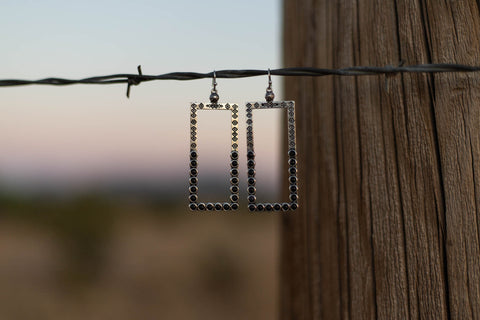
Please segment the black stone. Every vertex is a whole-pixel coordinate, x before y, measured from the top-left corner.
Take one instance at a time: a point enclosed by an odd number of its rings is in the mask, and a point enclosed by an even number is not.
[[[189,191],[191,193],[196,193],[198,190],[199,189],[195,186],[190,186]]]
[[[234,168],[235,169],[231,169],[230,172],[231,176],[237,176],[238,174],[238,169]]]
[[[247,188],[249,194],[255,194],[256,192],[256,188],[252,186],[250,186],[249,188],[248,186],[248,190]]]
[[[248,210],[253,212],[254,211],[256,210],[256,205],[252,204],[249,204],[248,206]]]
[[[297,178],[295,176],[291,176],[289,177],[289,181],[291,184],[295,184],[297,182]]]
[[[199,180],[195,177],[191,177],[189,181],[191,185],[196,185],[198,181]]]
[[[189,196],[189,200],[192,202],[196,202],[198,198],[198,196],[194,194],[193,194]]]
[[[189,206],[190,210],[194,211],[197,210],[197,205],[194,203],[193,203],[189,204]]]
[[[284,211],[288,211],[290,209],[290,205],[287,203],[283,203],[282,206],[282,210]]]
[[[247,163],[248,168],[254,168],[255,166],[255,161],[253,160],[248,160]]]
[[[252,151],[248,151],[247,154],[247,158],[250,159],[254,159],[255,157],[255,153]]]
[[[293,193],[297,192],[298,188],[296,185],[290,185],[289,190],[291,190],[289,191]]]
[[[232,177],[230,180],[231,184],[236,185],[238,184],[239,180],[237,177]]]
[[[236,160],[232,160],[231,163],[231,167],[233,168],[237,168],[238,166],[238,161]]]
[[[290,206],[292,210],[296,210],[298,207],[299,206],[295,203],[292,203]]]
[[[292,149],[290,150],[289,150],[288,154],[290,158],[295,158],[296,156],[296,151]]]
[[[238,195],[234,194],[230,196],[231,201],[233,202],[237,202],[239,198]]]
[[[289,173],[293,175],[296,174],[297,170],[295,167],[290,167],[289,169]]]
[[[207,203],[206,208],[206,209],[211,211],[212,210],[213,210],[215,206],[211,203]]]
[[[220,203],[216,203],[215,205],[215,209],[218,210],[222,210],[223,208],[222,204]]]
[[[297,163],[296,159],[289,159],[289,161],[288,162],[290,166],[293,166],[297,164]]]
[[[195,151],[191,151],[190,154],[190,158],[192,159],[196,159],[197,157],[197,152]]]
[[[231,207],[229,203],[224,203],[223,206],[223,210],[231,210]]]
[[[197,167],[197,161],[195,160],[191,160],[190,163],[190,167],[195,168]]]
[[[275,203],[273,206],[274,210],[276,211],[280,211],[281,209],[281,205],[279,203]]]
[[[191,169],[190,170],[190,175],[192,176],[196,176],[198,173],[197,169],[193,168]]]
[[[291,194],[289,197],[291,201],[297,201],[298,200],[298,196],[295,194]]]
[[[239,208],[238,203],[232,203],[231,206],[232,211],[233,210],[237,210]]]
[[[202,211],[203,211],[207,208],[206,207],[204,203],[200,203],[199,205],[198,203],[198,209]]]
[[[266,204],[265,206],[265,210],[268,211],[272,211],[273,209],[272,205],[270,204]]]
[[[248,185],[250,186],[254,186],[256,182],[255,178],[248,178]]]
[[[251,168],[247,171],[249,177],[254,177],[255,175],[255,170]]]
[[[238,159],[238,152],[236,151],[232,151],[231,154],[231,159],[235,159],[234,160]]]
[[[238,186],[232,186],[231,188],[230,186],[230,191],[233,193],[238,193],[239,190]]]
[[[257,210],[259,211],[263,211],[264,209],[264,205],[260,203],[261,204],[257,204]]]
[[[249,197],[247,198],[250,203],[254,203],[256,201],[256,197],[253,195],[249,195],[251,196],[247,196]]]

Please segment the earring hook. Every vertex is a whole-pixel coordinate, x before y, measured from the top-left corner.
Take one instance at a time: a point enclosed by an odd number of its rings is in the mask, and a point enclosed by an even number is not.
[[[267,87],[271,89],[272,83],[271,76],[271,72],[269,67],[268,70],[268,84],[270,85]]]
[[[216,92],[217,91],[216,88],[217,84],[216,79],[216,72],[214,69],[213,74],[212,84],[213,88],[212,91]]]
[[[265,98],[267,102],[271,102],[274,100],[275,96],[274,91],[273,93],[272,87],[271,72],[269,67],[268,72],[268,86],[266,90]]]
[[[218,101],[219,100],[219,96],[217,92],[216,85],[217,87],[216,76],[216,72],[214,69],[213,73],[212,84],[212,88],[210,96],[210,100],[212,104],[216,104]]]

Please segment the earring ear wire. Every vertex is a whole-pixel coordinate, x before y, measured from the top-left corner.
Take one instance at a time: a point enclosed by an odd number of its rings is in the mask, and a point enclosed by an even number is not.
[[[265,98],[267,102],[273,102],[275,95],[272,89],[272,84],[270,68],[268,70],[268,86],[266,90]]]
[[[214,69],[213,73],[212,84],[212,88],[211,93],[209,98],[211,102],[211,103],[215,104],[218,102],[219,98],[219,96],[216,88],[217,84],[216,79],[216,72]]]

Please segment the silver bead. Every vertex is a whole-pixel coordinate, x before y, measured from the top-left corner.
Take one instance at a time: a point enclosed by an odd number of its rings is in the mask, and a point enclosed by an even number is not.
[[[217,92],[213,91],[212,93],[211,91],[210,99],[211,103],[216,104],[218,102],[219,98],[219,96]]]
[[[274,100],[275,96],[272,90],[271,89],[269,90],[267,89],[265,96],[266,101],[268,102],[272,102]]]

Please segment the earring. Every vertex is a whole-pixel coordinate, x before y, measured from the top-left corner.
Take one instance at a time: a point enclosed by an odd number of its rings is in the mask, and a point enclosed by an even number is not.
[[[216,74],[214,70],[213,74],[212,87],[210,98],[210,103],[191,103],[190,124],[191,131],[190,142],[190,167],[189,190],[189,208],[192,210],[207,210],[211,211],[232,210],[237,210],[239,206],[238,203],[239,198],[238,160],[238,104],[227,104],[218,103],[219,97],[217,90]],[[197,110],[224,110],[231,111],[231,130],[230,177],[230,201],[222,203],[208,203],[198,202],[198,173],[197,134]]]
[[[298,187],[296,150],[295,131],[295,101],[283,101],[273,102],[275,96],[272,89],[272,84],[270,70],[268,68],[268,85],[265,96],[266,102],[250,102],[246,104],[247,118],[247,156],[248,178],[248,207],[249,211],[283,211],[294,210],[298,208]],[[280,108],[287,109],[288,139],[288,166],[289,196],[290,202],[278,203],[257,203],[255,186],[256,182],[255,175],[255,158],[253,132],[253,122],[252,109],[271,109],[274,108]]]

